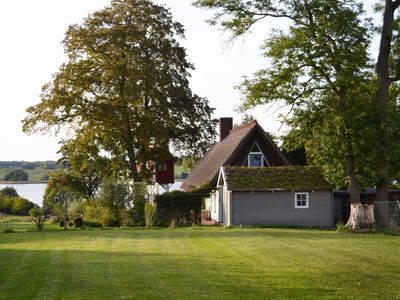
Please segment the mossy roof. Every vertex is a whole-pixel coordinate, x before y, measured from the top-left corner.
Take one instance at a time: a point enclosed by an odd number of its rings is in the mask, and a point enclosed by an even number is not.
[[[229,190],[330,190],[334,187],[326,181],[318,168],[312,167],[288,166],[283,167],[250,168],[246,167],[225,167],[225,176]]]

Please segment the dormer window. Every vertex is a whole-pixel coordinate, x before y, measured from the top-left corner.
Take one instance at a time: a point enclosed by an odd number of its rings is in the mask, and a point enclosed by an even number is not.
[[[252,147],[244,164],[244,166],[253,167],[260,167],[269,166],[269,165],[263,154],[260,149],[257,143],[255,142]]]

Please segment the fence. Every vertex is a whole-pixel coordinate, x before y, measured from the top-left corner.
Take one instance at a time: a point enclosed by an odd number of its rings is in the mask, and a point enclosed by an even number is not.
[[[389,230],[395,233],[400,234],[400,200],[396,200],[394,201],[387,201],[389,202],[381,201],[374,201],[374,210],[375,220],[378,228],[384,228]]]

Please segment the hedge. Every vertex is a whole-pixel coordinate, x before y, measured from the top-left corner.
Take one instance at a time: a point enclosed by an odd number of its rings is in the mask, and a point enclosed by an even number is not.
[[[157,216],[159,221],[163,224],[169,225],[173,223],[182,226],[188,226],[200,223],[201,221],[201,211],[203,204],[204,198],[208,197],[211,190],[209,184],[207,184],[189,192],[177,191],[167,192],[161,195],[157,195],[154,201],[157,206]]]

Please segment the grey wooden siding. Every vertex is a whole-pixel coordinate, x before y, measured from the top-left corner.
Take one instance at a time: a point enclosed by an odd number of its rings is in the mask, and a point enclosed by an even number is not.
[[[330,191],[317,191],[313,192],[309,191],[309,208],[295,208],[295,193],[289,192],[253,192],[242,192],[232,191],[232,225],[253,225],[257,224],[274,225],[289,225],[312,226],[326,226],[333,225],[333,205]]]

